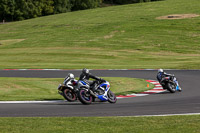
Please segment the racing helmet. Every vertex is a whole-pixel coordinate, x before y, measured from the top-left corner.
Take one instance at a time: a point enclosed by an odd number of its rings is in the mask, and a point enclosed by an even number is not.
[[[164,72],[163,69],[158,69],[158,72]]]
[[[69,78],[74,79],[74,74],[70,73],[68,75]]]
[[[87,74],[89,73],[89,70],[85,68],[83,70],[82,68],[82,73]]]

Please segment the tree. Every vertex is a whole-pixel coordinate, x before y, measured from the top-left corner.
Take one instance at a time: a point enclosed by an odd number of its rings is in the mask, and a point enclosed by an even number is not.
[[[54,5],[54,1],[52,0],[35,0],[39,2],[39,7],[41,11],[42,16],[53,14],[54,10],[53,3]]]
[[[54,9],[54,14],[60,13],[64,13],[70,11],[71,11],[71,5],[70,0],[54,0],[54,5],[53,3]]]
[[[109,2],[112,4],[127,4],[138,3],[147,2],[151,2],[151,0],[109,0],[111,1],[107,0],[103,0],[107,3]],[[111,3],[111,2],[112,2],[113,3]]]
[[[70,0],[72,5],[72,10],[71,8],[72,11],[81,10],[95,8],[99,6],[100,6],[100,5],[102,2],[102,0]]]
[[[3,20],[8,20],[8,21],[12,20],[13,21],[14,14],[15,8],[15,1],[13,0],[0,0],[0,19]]]

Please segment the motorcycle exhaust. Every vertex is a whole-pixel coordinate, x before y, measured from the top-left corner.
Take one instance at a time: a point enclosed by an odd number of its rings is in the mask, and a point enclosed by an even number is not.
[[[99,97],[95,95],[93,91],[90,90],[90,94],[94,97],[96,98]]]

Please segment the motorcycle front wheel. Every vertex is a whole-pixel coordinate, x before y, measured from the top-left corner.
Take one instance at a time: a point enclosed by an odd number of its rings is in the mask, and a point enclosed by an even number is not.
[[[107,94],[108,100],[108,102],[112,103],[116,103],[117,99],[114,93],[110,90],[109,90]]]
[[[75,93],[70,89],[66,88],[67,89],[63,89],[62,93],[63,91],[63,97],[68,101],[72,102],[76,100],[77,98]]]
[[[167,83],[167,88],[171,93],[175,93],[176,91],[176,86],[175,85],[171,83]]]
[[[81,103],[86,105],[91,104],[93,99],[91,95],[88,93],[90,92],[84,89],[80,89],[78,93],[78,97]]]

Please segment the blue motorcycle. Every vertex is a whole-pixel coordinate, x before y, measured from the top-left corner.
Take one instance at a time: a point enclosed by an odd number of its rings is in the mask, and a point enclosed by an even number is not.
[[[178,90],[179,91],[181,91],[181,89],[179,85],[177,80],[176,79],[174,75],[169,75],[165,77],[160,81],[161,86],[162,84],[163,89],[166,89],[172,93],[174,93]]]
[[[97,88],[94,93],[92,90],[91,90],[89,85],[83,81],[81,80],[80,79],[77,83],[78,89],[79,87],[78,98],[82,104],[91,104],[94,100],[95,102],[95,98],[97,98],[101,101],[107,101],[111,103],[116,103],[117,99],[114,93],[110,90],[110,86],[109,82],[104,80],[100,81],[94,81],[97,82]]]

